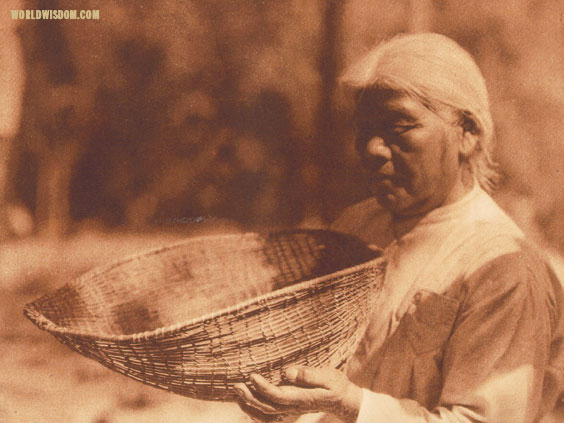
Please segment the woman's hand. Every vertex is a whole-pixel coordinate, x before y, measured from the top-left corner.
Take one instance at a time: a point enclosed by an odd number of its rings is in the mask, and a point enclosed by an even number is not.
[[[361,389],[355,385],[340,371],[329,368],[316,368],[299,366],[286,369],[284,383],[278,386],[272,384],[260,375],[254,374],[250,376],[252,388],[240,383],[233,386],[241,399],[241,408],[252,417],[264,421],[277,421],[281,415],[296,414],[302,414],[321,411],[334,414],[345,422],[355,423],[358,414],[362,397]]]

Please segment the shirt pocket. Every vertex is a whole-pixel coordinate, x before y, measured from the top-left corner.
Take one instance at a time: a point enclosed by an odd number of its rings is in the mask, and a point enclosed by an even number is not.
[[[456,299],[437,293],[425,290],[421,290],[414,297],[411,305],[405,317],[406,321],[405,324],[407,336],[412,347],[416,354],[424,354],[435,350],[444,348],[452,330],[459,308],[459,303]]]

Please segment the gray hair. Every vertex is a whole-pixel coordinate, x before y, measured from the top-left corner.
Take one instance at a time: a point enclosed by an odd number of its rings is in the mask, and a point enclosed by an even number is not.
[[[492,158],[494,139],[494,128],[489,106],[488,93],[484,79],[472,56],[454,41],[443,35],[430,33],[400,35],[380,44],[359,62],[346,71],[341,80],[343,84],[360,93],[367,89],[391,89],[415,97],[427,107],[435,112],[446,109],[454,112],[458,119],[457,123],[465,129],[476,135],[477,141],[473,149],[466,158],[474,177],[485,190],[491,191],[497,179],[496,167]]]

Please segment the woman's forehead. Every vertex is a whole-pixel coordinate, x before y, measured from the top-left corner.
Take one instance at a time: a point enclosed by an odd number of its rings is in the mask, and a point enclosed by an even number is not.
[[[398,116],[413,117],[425,111],[426,107],[417,99],[401,91],[389,89],[369,89],[360,94],[356,101],[355,116],[360,117],[367,117],[377,115],[387,117]]]

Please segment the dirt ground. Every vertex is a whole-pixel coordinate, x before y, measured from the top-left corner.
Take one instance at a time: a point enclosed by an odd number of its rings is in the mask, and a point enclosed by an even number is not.
[[[0,422],[136,423],[153,422],[231,422],[240,423],[249,421],[235,404],[198,401],[155,389],[113,372],[67,348],[46,332],[39,330],[23,316],[22,311],[25,304],[41,296],[48,290],[62,285],[66,280],[96,265],[179,239],[180,235],[166,234],[140,235],[116,235],[85,234],[62,242],[35,239],[11,243],[0,247],[0,285],[3,293],[0,297]]]

